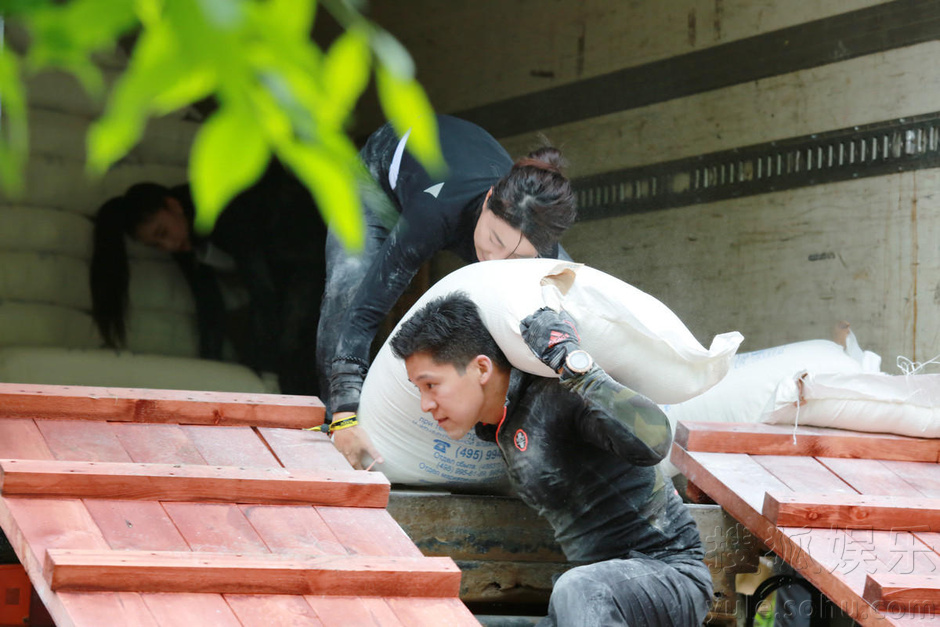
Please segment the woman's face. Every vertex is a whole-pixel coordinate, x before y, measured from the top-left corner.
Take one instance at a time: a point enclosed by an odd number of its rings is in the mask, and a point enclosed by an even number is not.
[[[147,245],[155,247],[171,253],[187,251],[191,249],[189,224],[178,201],[173,198],[167,198],[165,205],[139,225],[135,233],[135,239]]]
[[[497,259],[509,259],[532,258],[538,257],[538,252],[528,239],[524,236],[520,230],[511,226],[505,221],[494,214],[488,207],[488,201],[492,192],[492,188],[484,200],[483,206],[474,231],[474,243],[476,255],[479,261],[485,261]]]

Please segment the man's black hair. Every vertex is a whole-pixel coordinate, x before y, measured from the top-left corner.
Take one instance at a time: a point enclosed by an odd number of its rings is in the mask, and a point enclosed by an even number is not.
[[[477,307],[464,292],[454,292],[445,296],[432,300],[406,320],[390,342],[393,353],[398,358],[405,359],[417,353],[427,353],[435,362],[450,364],[463,374],[467,365],[478,355],[488,356],[498,368],[509,369],[511,365],[483,323]]]

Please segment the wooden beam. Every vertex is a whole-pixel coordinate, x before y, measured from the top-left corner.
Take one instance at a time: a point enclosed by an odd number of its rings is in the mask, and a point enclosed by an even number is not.
[[[238,425],[293,428],[305,428],[322,424],[325,412],[324,405],[317,397],[259,394],[224,393],[218,392],[44,385],[0,384],[0,418],[46,418],[158,423],[219,425]]]
[[[940,531],[940,499],[874,495],[826,493],[792,493],[766,492],[762,512],[765,517],[777,526],[786,527],[808,527],[910,531]]]
[[[271,468],[169,464],[86,462],[38,460],[0,460],[0,491],[5,497],[14,496],[171,501],[189,501],[272,504],[306,504],[335,506],[385,508],[391,487],[387,478],[379,473],[351,470],[314,471]]]
[[[940,448],[935,440],[915,438],[888,434],[871,433],[809,427],[800,427],[795,430],[792,426],[744,423],[679,422],[676,430],[675,443],[689,452],[739,453],[757,455],[792,455],[816,457],[857,458],[901,461],[940,462]]]
[[[909,615],[931,617],[932,614],[940,614],[940,575],[900,575],[889,573],[867,574],[863,595],[863,598],[877,608],[886,609],[891,613],[904,613]]]
[[[50,586],[54,591],[100,591],[310,595],[442,597],[457,597],[460,589],[460,570],[450,558],[432,557],[319,556],[311,557],[194,552],[83,550],[49,549],[46,554],[45,573]]]

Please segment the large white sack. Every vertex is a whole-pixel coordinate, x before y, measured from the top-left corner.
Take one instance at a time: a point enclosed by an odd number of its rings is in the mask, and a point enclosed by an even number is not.
[[[723,380],[701,395],[688,401],[663,407],[674,429],[678,421],[707,422],[758,422],[781,380],[792,380],[793,375],[809,370],[820,373],[857,373],[877,371],[880,366],[880,357],[868,351],[852,350],[853,357],[842,345],[826,340],[809,340],[736,355],[733,359],[730,371]],[[661,463],[667,473],[674,476],[679,471],[667,460]],[[853,349],[858,347],[850,341]]]
[[[710,388],[724,376],[743,337],[735,331],[717,336],[706,350],[672,311],[655,298],[603,272],[578,264],[545,259],[491,261],[464,266],[435,284],[402,319],[406,319],[432,299],[462,290],[477,304],[487,328],[515,367],[540,376],[558,376],[538,360],[522,339],[518,324],[525,317],[543,306],[562,307],[576,320],[582,345],[613,378],[660,403],[683,401]],[[364,384],[358,412],[361,423],[386,461],[380,469],[395,483],[478,484],[501,480],[505,468],[495,445],[479,441],[471,434],[458,442],[450,440],[431,417],[421,412],[418,392],[407,379],[404,363],[394,357],[387,342],[375,359]]]
[[[761,418],[763,422],[779,424],[793,424],[895,434],[923,438],[940,438],[940,374],[889,375],[880,373],[820,374],[802,372],[781,382]]]

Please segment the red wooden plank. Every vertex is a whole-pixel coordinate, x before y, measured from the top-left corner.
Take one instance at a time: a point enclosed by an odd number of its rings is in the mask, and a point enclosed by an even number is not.
[[[77,592],[64,592],[56,595],[67,615],[68,622],[62,617],[56,624],[72,624],[78,627],[99,627],[107,625],[118,625],[129,627],[159,627],[160,625],[143,600],[142,595],[135,593],[97,592],[93,593]]]
[[[271,552],[281,554],[338,555],[346,555],[347,551],[333,533],[315,508],[306,506],[240,505],[241,511]]]
[[[318,627],[324,625],[318,617],[316,613],[303,596],[273,595],[224,595],[225,599],[240,622],[245,627]]]
[[[260,428],[257,430],[284,467],[294,469],[307,469],[311,470],[326,469],[349,469],[350,465],[342,454],[337,450],[328,436],[324,433],[301,430]]]
[[[842,529],[777,528],[760,514],[764,493],[769,488],[788,492],[787,487],[771,475],[748,455],[689,452],[675,445],[670,459],[682,473],[719,503],[729,514],[742,523],[757,537],[806,577],[808,581],[821,590],[864,627],[902,624],[902,620],[873,611],[861,598],[866,571],[889,572],[891,567],[884,564],[864,545],[860,544]],[[906,618],[902,616],[905,627],[913,627]]]
[[[63,460],[86,461],[131,462],[131,459],[116,436],[115,432],[109,424],[104,422],[88,423],[64,420],[37,420],[36,424],[56,459]]]
[[[140,594],[142,599],[162,627],[194,627],[198,626],[215,627],[244,627],[237,618],[223,596],[216,594],[186,593],[174,594]]]
[[[159,424],[112,423],[112,427],[117,437],[133,461],[141,463],[166,463],[203,465],[207,463],[183,429],[179,425]]]
[[[6,495],[16,495],[73,498],[106,498],[166,501],[260,503],[302,503],[359,507],[386,507],[391,484],[382,474],[354,470],[322,472],[292,471],[281,468],[248,468],[225,466],[199,466],[180,464],[154,464],[12,460],[0,460],[0,490]]]
[[[877,460],[853,459],[819,458],[820,462],[860,493],[872,495],[891,495],[907,497],[916,497],[923,494],[911,485],[886,466],[886,462]]]
[[[390,598],[385,600],[404,624],[412,626],[421,625],[433,626],[440,625],[445,625],[449,627],[476,626],[480,624],[469,610],[459,599],[440,598],[413,599],[409,598]]]
[[[817,460],[811,457],[766,455],[755,455],[750,458],[793,490],[799,492],[829,492],[834,493],[857,494],[857,492]]]
[[[772,455],[795,455],[815,457],[836,457],[940,462],[940,449],[934,441],[887,434],[868,433],[808,427],[793,428],[789,426],[746,423],[724,423],[680,422],[676,430],[675,443],[688,451]]]
[[[831,493],[791,493],[781,494],[769,492],[765,494],[762,512],[765,517],[778,526],[858,528],[900,531],[904,530],[921,529],[928,531],[940,531],[940,499],[910,498],[892,496],[850,495]]]
[[[215,553],[48,549],[45,562],[46,578],[53,590],[259,594],[323,594],[335,588],[336,581],[342,581],[344,591],[361,594],[413,596],[458,596],[461,572],[450,558],[428,557],[323,556],[302,558],[288,556]]]
[[[911,485],[919,492],[925,496],[932,498],[940,498],[940,464],[886,461],[882,464]]]
[[[181,428],[208,464],[222,466],[258,467],[264,468],[281,466],[277,459],[254,430],[249,427],[229,427],[185,426]]]
[[[336,537],[351,554],[358,555],[387,556],[395,555],[416,557],[421,555],[420,551],[385,509],[357,509],[336,507],[318,506],[316,509]]]
[[[343,625],[343,627],[416,627],[401,622],[394,611],[387,603],[385,599],[378,598],[347,596],[309,596],[305,599],[315,611],[325,625]]]
[[[0,418],[47,418],[183,424],[238,425],[303,428],[322,424],[325,406],[316,397],[124,388],[10,384],[0,384]]]
[[[880,573],[867,576],[864,592],[864,599],[879,608],[884,608],[890,611],[917,614],[940,614],[940,575],[929,576],[921,575],[900,575]]]
[[[34,421],[30,419],[9,419],[0,421],[0,457],[5,458],[34,459],[51,459],[53,455]]]
[[[33,499],[0,498],[0,523],[7,538],[16,551],[17,556],[29,575],[34,589],[57,624],[66,625],[71,624],[69,613],[60,600],[50,589],[43,576],[45,550],[50,547],[87,547],[103,549],[107,547],[106,543],[81,502],[76,500],[62,500],[52,501]]]
[[[84,503],[89,513],[97,525],[110,548],[167,551],[174,550],[181,551],[190,548],[159,502],[145,501],[86,500]]]
[[[242,513],[238,506],[230,504],[186,503],[167,502],[162,505],[193,551],[239,553],[266,553],[268,549],[263,541]]]

